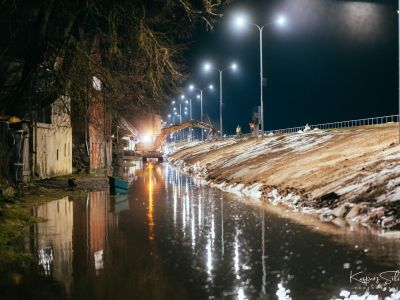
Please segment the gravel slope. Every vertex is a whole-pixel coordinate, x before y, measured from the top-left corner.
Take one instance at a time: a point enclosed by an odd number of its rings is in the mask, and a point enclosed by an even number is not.
[[[283,205],[302,212],[318,215],[321,219],[343,225],[354,223],[375,224],[382,228],[394,228],[400,221],[400,147],[398,143],[398,124],[393,124],[380,125],[327,131],[317,130],[292,134],[282,134],[266,137],[262,140],[254,138],[234,139],[204,143],[189,143],[179,148],[169,150],[169,161],[179,167],[185,172],[203,179],[208,183],[224,190],[252,198],[257,201],[269,201],[276,205]]]

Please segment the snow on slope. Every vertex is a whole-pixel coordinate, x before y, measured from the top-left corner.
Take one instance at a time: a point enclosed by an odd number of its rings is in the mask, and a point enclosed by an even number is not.
[[[201,178],[210,184],[223,190],[239,195],[253,198],[257,201],[266,200],[276,205],[285,205],[293,209],[308,213],[317,214],[324,220],[333,220],[343,218],[350,222],[374,223],[384,227],[392,227],[400,222],[400,147],[397,141],[398,128],[394,123],[361,128],[330,131],[315,130],[301,133],[272,135],[261,140],[256,138],[232,139],[207,143],[190,143],[170,154],[169,161],[181,168],[184,172]]]

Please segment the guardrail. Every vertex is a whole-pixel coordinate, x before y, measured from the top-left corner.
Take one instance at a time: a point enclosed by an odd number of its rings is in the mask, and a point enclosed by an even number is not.
[[[331,129],[336,129],[354,127],[366,126],[383,124],[392,122],[394,123],[400,121],[399,115],[388,115],[390,116],[385,116],[370,118],[359,119],[343,121],[317,124],[313,125],[308,125],[311,130],[316,129],[326,130]],[[263,133],[267,135],[269,134],[286,133],[295,133],[300,131],[304,131],[306,126],[298,126],[294,127],[282,129],[268,130]],[[241,137],[250,137],[253,135],[250,133],[246,134],[242,134]],[[229,135],[224,138],[229,138],[236,137],[236,135]]]
[[[307,125],[312,129],[322,129],[320,130],[334,129],[365,126],[383,124],[393,122],[399,122],[399,115],[389,115],[391,116],[386,116],[370,118],[350,120],[346,121],[333,122],[329,123],[324,123],[312,125]],[[300,131],[304,131],[306,126],[300,126],[298,127],[294,127],[290,128],[280,129],[265,131],[265,134],[276,133],[292,133]]]
[[[312,125],[308,125],[311,130],[316,129],[326,130],[331,129],[335,129],[355,127],[376,125],[388,123],[400,123],[400,115],[388,115],[390,116],[385,116],[369,118],[351,120],[326,123],[316,124]],[[304,131],[306,126],[298,126],[295,127],[280,129],[269,130],[264,132],[265,135],[271,134],[284,133],[295,133],[300,131]],[[250,137],[254,135],[251,133],[244,133],[246,134],[241,134],[241,138]],[[224,138],[235,138],[237,135],[225,135]],[[188,142],[186,141],[176,141],[179,142]],[[196,139],[192,141],[197,141]]]

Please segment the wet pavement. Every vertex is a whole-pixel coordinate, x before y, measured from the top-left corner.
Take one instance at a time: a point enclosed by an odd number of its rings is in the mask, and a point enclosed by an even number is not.
[[[268,299],[377,299],[370,295],[392,296],[386,299],[399,299],[399,283],[400,240],[390,240],[363,232],[339,229],[312,219],[300,224],[271,208],[252,205],[247,201],[201,184],[194,179],[185,176],[167,164],[137,164],[135,168],[125,169],[131,181],[128,195],[110,196],[108,192],[91,192],[86,196],[74,199],[66,198],[50,202],[33,210],[35,215],[49,220],[33,227],[25,242],[25,250],[36,254],[39,263],[14,286],[4,290],[0,297],[26,299]]]

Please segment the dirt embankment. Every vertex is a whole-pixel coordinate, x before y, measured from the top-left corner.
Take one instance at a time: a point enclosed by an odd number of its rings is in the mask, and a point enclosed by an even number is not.
[[[326,131],[319,130],[290,134],[280,134],[266,137],[262,140],[254,138],[231,139],[209,143],[189,143],[169,154],[169,161],[188,173],[204,179],[210,184],[227,191],[260,200],[269,201],[276,205],[284,205],[299,211],[319,215],[321,219],[343,225],[356,222],[366,224],[375,224],[382,228],[394,228],[400,221],[400,146],[398,140],[398,128],[396,124],[381,125]]]

